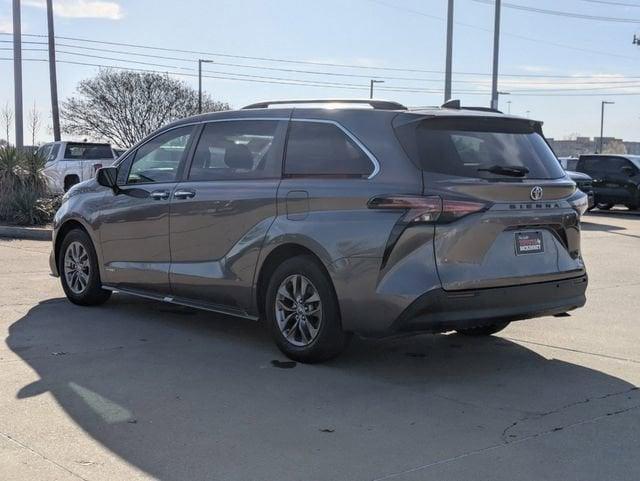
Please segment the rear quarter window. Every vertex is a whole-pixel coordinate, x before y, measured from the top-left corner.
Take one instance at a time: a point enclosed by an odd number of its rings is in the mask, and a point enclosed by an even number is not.
[[[66,146],[64,158],[70,160],[88,160],[109,159],[113,159],[113,153],[110,146],[105,144],[68,143]]]
[[[419,168],[426,172],[463,177],[495,179],[503,179],[506,177],[484,170],[496,166],[522,168],[529,170],[524,177],[535,179],[554,179],[564,177],[564,172],[555,155],[535,126],[526,121],[470,117],[472,118],[436,118],[422,119],[395,126],[396,135],[409,156]]]
[[[290,125],[286,151],[284,174],[292,176],[323,176],[346,177],[367,177],[373,173],[375,167],[372,161],[356,142],[351,138],[337,125],[327,122],[293,120]]]

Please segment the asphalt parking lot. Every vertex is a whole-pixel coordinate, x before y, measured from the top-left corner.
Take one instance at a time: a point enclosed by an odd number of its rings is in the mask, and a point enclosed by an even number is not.
[[[81,308],[67,303],[57,280],[48,276],[48,242],[0,240],[0,331],[4,340],[0,347],[0,480],[122,480],[157,479],[166,481],[207,480],[241,481],[258,480],[440,480],[630,480],[640,480],[640,304],[640,214],[621,212],[587,214],[583,227],[583,250],[590,276],[587,306],[567,317],[538,319],[514,324],[494,338],[473,339],[452,335],[425,335],[382,340],[355,340],[346,354],[328,364],[310,366],[290,363],[276,350],[265,329],[254,323],[118,295],[100,308]]]

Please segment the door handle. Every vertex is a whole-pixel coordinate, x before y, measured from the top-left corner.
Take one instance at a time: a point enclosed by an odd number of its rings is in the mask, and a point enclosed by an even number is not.
[[[189,190],[176,190],[173,195],[175,199],[183,199],[192,198],[196,195],[195,191]]]
[[[150,197],[155,200],[165,200],[169,198],[170,194],[170,192],[165,190],[156,190],[158,191],[153,191],[150,193]]]

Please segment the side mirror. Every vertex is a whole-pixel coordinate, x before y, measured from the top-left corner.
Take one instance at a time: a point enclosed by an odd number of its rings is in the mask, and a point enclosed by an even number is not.
[[[633,167],[629,166],[625,166],[621,168],[621,171],[630,177],[634,176],[635,175],[637,171]]]
[[[117,167],[103,167],[98,169],[96,175],[96,181],[101,185],[113,189],[115,193],[118,191],[117,180]]]

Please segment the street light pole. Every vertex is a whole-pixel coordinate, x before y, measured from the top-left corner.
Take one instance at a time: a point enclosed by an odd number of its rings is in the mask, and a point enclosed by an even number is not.
[[[492,87],[491,108],[498,110],[498,75],[499,53],[500,23],[501,4],[501,0],[495,0],[494,36],[493,61],[492,83]]]
[[[609,101],[602,101],[601,104],[601,122],[600,137],[599,148],[599,152],[596,152],[601,154],[603,150],[603,142],[604,120],[604,111],[605,105],[610,104],[615,104],[615,102]]]
[[[510,99],[508,102],[507,100],[508,110],[508,114],[512,113],[511,112],[511,105],[512,101]]]
[[[370,82],[370,99],[373,99],[374,88],[374,84],[380,84],[385,82],[383,80],[379,80],[371,79]]]
[[[212,61],[210,60],[202,59],[198,59],[198,113],[202,113],[202,63],[212,63]]]
[[[57,82],[54,26],[52,0],[46,0],[47,14],[48,36],[49,67],[51,98],[52,112],[52,122],[54,138],[54,141],[60,141],[61,137],[60,134],[59,111],[58,105]]]
[[[453,31],[454,0],[448,0],[447,28],[446,41],[446,59],[445,78],[444,101],[446,102],[451,99],[452,95],[452,53]]]
[[[22,61],[21,38],[21,21],[20,0],[13,0],[13,45],[14,67],[14,99],[15,121],[15,144],[18,149],[23,148],[23,109],[22,86]]]

